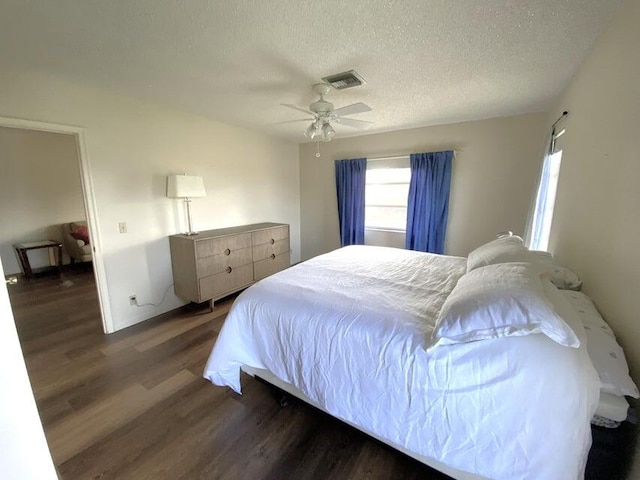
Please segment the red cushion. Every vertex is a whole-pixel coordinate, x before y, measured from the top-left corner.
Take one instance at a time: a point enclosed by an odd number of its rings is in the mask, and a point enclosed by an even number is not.
[[[77,240],[81,240],[85,242],[85,244],[89,244],[89,235],[88,228],[86,225],[82,225],[80,226],[79,226],[74,230],[70,232],[71,236]]]

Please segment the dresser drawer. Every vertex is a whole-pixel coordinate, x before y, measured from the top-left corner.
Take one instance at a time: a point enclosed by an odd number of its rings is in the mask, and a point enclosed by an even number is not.
[[[239,250],[252,247],[252,233],[246,233],[244,234],[232,235],[215,238],[200,240],[196,242],[196,255],[198,259],[215,255],[226,254],[227,251],[231,253],[237,250]]]
[[[229,251],[229,255],[225,253],[202,258],[197,261],[197,276],[200,278],[223,272],[229,267],[235,268],[252,263],[252,248],[245,248],[245,249]]]
[[[289,238],[289,227],[286,225],[268,229],[260,230],[253,232],[253,246],[269,243],[274,245],[276,241],[287,239]]]
[[[183,299],[198,302],[209,300],[212,309],[215,301],[249,286],[256,280],[266,277],[290,265],[290,230],[288,225],[268,222],[229,227],[205,231],[193,236],[179,234],[170,236],[171,263],[176,295]]]
[[[262,260],[257,261],[253,263],[254,269],[254,279],[257,281],[287,268],[290,266],[290,253],[288,252]]]
[[[253,264],[249,264],[236,268],[231,267],[229,272],[227,271],[199,279],[200,296],[201,300],[220,298],[223,294],[232,292],[240,288],[253,282]]]
[[[287,239],[274,241],[274,244],[268,243],[264,243],[260,245],[253,245],[253,261],[257,261],[269,258],[273,255],[280,255],[290,251],[289,239],[285,238]]]

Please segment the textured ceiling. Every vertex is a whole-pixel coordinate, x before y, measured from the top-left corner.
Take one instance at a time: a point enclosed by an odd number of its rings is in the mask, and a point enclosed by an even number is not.
[[[0,0],[0,67],[43,71],[89,85],[283,137],[294,142],[305,141],[301,134],[307,124],[276,124],[305,116],[280,106],[281,102],[307,106],[314,98],[310,86],[322,76],[355,68],[369,83],[350,90],[332,92],[329,98],[337,107],[360,101],[370,104],[374,111],[353,117],[376,122],[368,133],[546,110],[576,70],[620,1],[616,0],[406,0],[402,1],[324,0],[311,2],[296,0],[173,0]],[[355,135],[357,131],[338,126],[338,136]]]

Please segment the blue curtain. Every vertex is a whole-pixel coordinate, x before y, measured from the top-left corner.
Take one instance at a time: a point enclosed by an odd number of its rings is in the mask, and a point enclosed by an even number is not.
[[[452,167],[453,151],[445,151],[443,152],[411,154],[410,159],[411,176],[409,190],[407,216],[406,245],[407,249],[441,254],[444,253],[444,243],[448,214],[448,207]]]
[[[336,184],[341,244],[342,246],[364,244],[365,193],[366,159],[341,160],[335,161]]]

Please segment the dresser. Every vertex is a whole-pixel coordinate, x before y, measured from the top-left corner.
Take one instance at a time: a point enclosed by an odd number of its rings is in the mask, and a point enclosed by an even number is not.
[[[212,309],[215,301],[250,285],[255,282],[290,266],[290,250],[289,225],[276,223],[259,223],[255,224],[206,231],[190,236],[181,234],[169,236],[175,294],[183,299],[198,303],[209,301]]]

